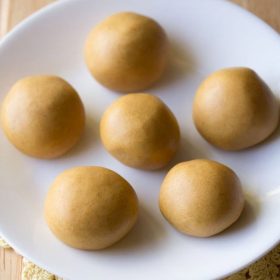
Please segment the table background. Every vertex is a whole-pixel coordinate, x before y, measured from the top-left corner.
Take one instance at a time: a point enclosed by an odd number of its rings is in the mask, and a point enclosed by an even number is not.
[[[46,5],[55,1],[53,0],[0,0],[0,38],[10,30],[18,23],[33,12]],[[230,0],[236,3],[255,14],[271,25],[273,28],[280,32],[280,0]],[[21,276],[22,262],[22,257],[17,254],[11,249],[4,249],[0,248],[0,280],[20,280]]]

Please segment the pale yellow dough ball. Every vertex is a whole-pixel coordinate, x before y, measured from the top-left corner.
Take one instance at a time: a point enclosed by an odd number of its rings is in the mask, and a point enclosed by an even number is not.
[[[199,87],[196,93],[193,105],[193,119],[197,129],[204,138],[210,143],[220,148],[227,150],[241,150],[255,145],[266,139],[277,127],[279,120],[279,105],[270,89],[260,77],[252,70],[248,68],[241,67],[237,68],[231,68],[223,69],[213,73],[204,80]]]
[[[136,92],[147,88],[154,84],[162,75],[166,67],[168,58],[169,48],[167,37],[162,27],[154,20],[150,18],[136,13],[128,12],[121,12],[108,17],[93,28],[87,39],[85,47],[85,61],[91,73],[95,78],[99,82],[110,89],[121,92]]]
[[[180,130],[176,118],[167,106],[157,97],[150,94],[139,93],[137,94],[128,94],[118,99],[112,104],[108,108],[103,114],[100,125],[100,135],[105,148],[117,159],[126,165],[137,168],[150,170],[162,168],[173,158],[178,148],[180,139]]]
[[[224,165],[214,161],[208,160],[198,159],[180,163],[173,167],[166,176],[161,186],[159,200],[160,210],[169,223],[179,231],[185,234],[200,237],[208,237],[219,233],[227,228],[231,225],[239,218],[244,206],[244,197],[239,179],[235,173],[231,169]]]
[[[128,182],[115,172],[105,168],[91,166],[93,167],[77,167],[65,171],[58,176],[50,188],[46,197],[44,213],[48,226],[58,239],[70,246],[75,248],[87,250],[97,250],[106,248],[112,245],[124,237],[133,228],[138,216],[138,200],[135,192]]]
[[[17,81],[12,87],[6,96],[1,107],[1,125],[7,137],[14,146],[24,153],[30,156],[47,159],[57,157],[62,155],[72,148],[80,138],[83,132],[85,124],[85,114],[83,105],[79,96],[73,87],[67,82],[61,78],[56,76],[30,76]]]

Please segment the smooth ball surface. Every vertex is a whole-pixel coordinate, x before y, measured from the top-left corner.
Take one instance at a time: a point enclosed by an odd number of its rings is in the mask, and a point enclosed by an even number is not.
[[[1,110],[1,121],[2,127],[7,137],[14,146],[27,155],[40,158],[54,158],[60,156],[65,153],[75,145],[80,138],[85,126],[85,114],[83,105],[77,93],[69,83],[59,77],[53,76],[32,76],[20,80],[14,84],[4,99]]]
[[[48,192],[45,202],[45,218],[50,229],[61,241],[72,247],[87,250],[96,250],[103,249],[112,245],[121,239],[129,232],[136,222],[138,214],[138,200],[135,192],[128,182],[116,173],[108,169],[100,167],[77,167],[65,171],[57,177]]]
[[[276,129],[279,119],[279,105],[268,86],[265,83],[254,71],[248,68],[228,68],[216,72],[212,74],[202,82],[196,93],[193,106],[193,119],[197,129],[204,138],[210,143],[220,148],[227,150],[240,150],[257,144],[267,138]]]
[[[179,146],[180,134],[179,127],[176,119],[170,110],[158,97],[148,94],[129,94],[118,99],[107,109],[102,117],[100,127],[100,132],[102,141],[106,149],[117,159],[126,165],[137,168],[144,169],[158,169],[166,165],[174,156]]]
[[[85,47],[85,61],[91,73],[95,79],[106,87],[113,90],[121,92],[134,92],[142,90],[150,86],[158,81],[165,69],[168,58],[169,46],[166,34],[162,28],[157,22],[150,18],[142,15],[130,12],[123,12],[112,15],[104,20],[92,29],[87,39]]]
[[[214,161],[198,159],[177,164],[167,174],[161,186],[159,200],[160,210],[169,223],[182,233],[199,237],[208,237],[216,234],[224,230],[234,223],[239,218],[244,206],[244,197],[238,177],[231,169],[226,166]]]

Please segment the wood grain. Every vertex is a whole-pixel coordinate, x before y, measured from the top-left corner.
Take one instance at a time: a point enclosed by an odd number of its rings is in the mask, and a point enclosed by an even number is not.
[[[236,2],[235,3],[240,5],[246,9],[257,15],[257,16],[261,18],[269,24],[276,30],[280,33],[280,0],[232,0],[232,2]]]
[[[0,0],[0,36],[2,36],[18,23],[25,18],[31,14],[35,11],[52,2],[55,2],[52,0]]]
[[[3,280],[19,280],[20,278],[22,266],[22,257],[17,254],[11,249],[6,249],[0,248],[0,279]]]
[[[2,36],[10,30],[23,19],[40,8],[54,1],[52,0],[0,0],[0,37]],[[272,26],[280,33],[280,0],[231,0],[235,3],[254,13]],[[18,255],[11,249],[0,249],[0,280],[20,280],[22,261],[22,257]]]

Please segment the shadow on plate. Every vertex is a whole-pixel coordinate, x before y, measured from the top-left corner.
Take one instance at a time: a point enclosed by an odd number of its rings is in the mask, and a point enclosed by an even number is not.
[[[96,142],[99,138],[99,124],[95,118],[92,116],[88,115],[87,114],[86,119],[85,129],[79,141],[71,150],[60,158],[67,159],[83,153],[87,152]]]
[[[246,228],[256,220],[261,209],[261,204],[259,200],[260,199],[255,196],[247,193],[245,196],[246,202],[245,200],[245,205],[242,213],[239,219],[234,224],[224,231],[217,235],[218,236],[225,236],[235,234],[236,232]]]
[[[181,80],[188,76],[188,74],[193,73],[196,69],[196,64],[193,57],[190,53],[186,48],[186,46],[182,47],[182,44],[180,44],[174,40],[171,39],[170,42],[171,47],[170,48],[170,58],[167,64],[166,69],[162,75],[162,77],[151,86],[147,88],[142,90],[134,91],[135,92],[142,92],[153,93],[154,90],[160,90],[165,87],[178,83]],[[116,94],[120,96],[120,97],[127,93],[116,91],[102,86],[103,90],[105,89],[108,93],[112,94]]]
[[[170,59],[166,69],[163,75],[160,80],[153,85],[147,92],[153,92],[153,90],[159,90],[164,87],[172,85],[185,78],[188,74],[193,73],[196,69],[196,64],[193,57],[190,52],[184,45],[184,47],[176,41],[171,39],[170,42],[171,42]]]
[[[206,148],[204,150],[200,147],[198,147],[186,137],[185,136],[181,136],[180,145],[178,150],[175,156],[168,165],[161,170],[162,171],[167,171],[171,169],[172,167],[181,162],[187,161],[195,159],[205,159],[209,158],[209,151],[208,153]]]
[[[266,139],[262,142],[258,144],[251,148],[253,149],[256,148],[254,149],[260,148],[264,145],[268,145],[273,143],[275,141],[280,137],[280,114],[279,116],[278,125],[274,132]],[[279,100],[277,100],[277,101],[279,105]]]
[[[260,142],[253,146],[245,149],[234,151],[225,151],[229,153],[233,153],[237,154],[246,152],[257,151],[265,146],[271,145],[272,144],[279,139],[280,135],[280,114],[279,117],[278,124],[276,128],[272,133],[272,134],[267,137],[264,141]],[[280,110],[280,102],[278,98],[277,101],[279,108]],[[217,149],[219,149],[218,147]]]
[[[140,206],[139,213],[139,218],[136,224],[132,230],[120,241],[111,247],[100,252],[103,254],[111,254],[122,255],[134,253],[137,254],[141,251],[149,249],[150,250],[155,247],[159,246],[159,244],[163,241],[165,236],[165,232],[163,227],[157,219],[148,211],[142,206]]]

